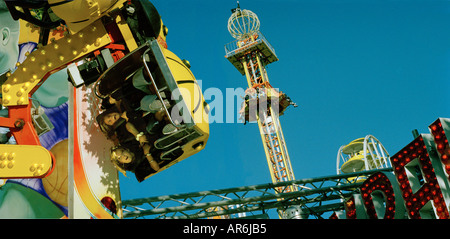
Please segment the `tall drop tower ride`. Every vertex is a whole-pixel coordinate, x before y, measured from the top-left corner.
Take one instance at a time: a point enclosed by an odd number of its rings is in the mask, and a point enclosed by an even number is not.
[[[285,94],[277,90],[270,85],[266,69],[266,65],[278,61],[274,48],[269,43],[259,30],[260,23],[256,14],[249,10],[241,9],[238,2],[238,7],[232,10],[232,14],[228,21],[228,30],[232,36],[236,40],[225,45],[226,57],[236,68],[241,74],[246,76],[249,88],[246,91],[245,99],[243,107],[240,112],[241,116],[247,122],[257,121],[264,148],[271,177],[273,183],[295,180],[294,174],[284,137],[279,118],[284,112],[286,108],[290,105],[296,106]],[[296,191],[293,185],[278,193],[282,193]]]

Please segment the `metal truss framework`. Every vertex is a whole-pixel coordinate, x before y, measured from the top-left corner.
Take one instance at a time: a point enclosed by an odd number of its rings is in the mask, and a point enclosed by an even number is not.
[[[329,176],[323,177],[282,182],[232,188],[197,192],[128,200],[122,201],[123,209],[123,218],[181,219],[194,219],[230,215],[229,218],[237,218],[237,213],[250,212],[255,215],[259,215],[264,214],[266,210],[272,209],[285,210],[293,205],[301,206],[302,211],[316,218],[322,218],[323,213],[344,210],[344,201],[352,195],[359,192],[359,189],[364,180],[354,180],[356,176],[362,179],[376,172],[383,171],[392,171],[391,167],[386,169],[381,169]],[[299,191],[290,191],[289,188],[295,185]]]

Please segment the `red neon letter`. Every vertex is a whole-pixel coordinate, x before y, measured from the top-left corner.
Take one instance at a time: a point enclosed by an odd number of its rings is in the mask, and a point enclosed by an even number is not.
[[[345,203],[345,207],[346,217],[348,219],[357,219],[356,216],[356,207],[354,197],[350,197]]]
[[[445,168],[447,175],[450,175],[450,145],[447,138],[446,133],[447,133],[450,121],[449,119],[444,119],[442,118],[437,120],[432,124],[430,126],[431,132],[433,136],[436,146],[437,152],[439,153],[440,159]]]
[[[430,201],[434,202],[435,212],[439,218],[449,218],[449,214],[440,188],[429,155],[427,146],[424,142],[424,135],[421,135],[414,140],[391,158],[391,161],[394,168],[395,174],[399,183],[403,198],[410,218],[418,219],[422,218],[419,211]],[[412,172],[419,168],[423,176],[423,183],[420,187],[420,181],[416,173]],[[431,143],[429,139],[427,139],[428,147],[431,147]],[[412,186],[414,187],[415,191],[413,194]],[[410,167],[414,169],[409,169]]]
[[[395,215],[395,196],[394,191],[390,182],[386,175],[380,172],[372,175],[366,180],[361,188],[361,193],[368,216],[372,219],[377,219],[378,217],[374,204],[373,198],[376,192],[380,192],[384,198],[386,203],[386,209],[384,213],[382,212],[379,214],[384,214],[384,219],[393,219]]]

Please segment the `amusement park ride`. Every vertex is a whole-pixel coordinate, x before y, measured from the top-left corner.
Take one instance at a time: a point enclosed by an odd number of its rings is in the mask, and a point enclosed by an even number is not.
[[[143,160],[134,170],[139,181],[144,180],[203,150],[209,138],[208,107],[188,63],[169,51],[166,43],[167,29],[156,9],[149,1],[129,0],[19,0],[5,2],[14,20],[26,21],[40,29],[37,49],[28,52],[23,63],[18,63],[15,70],[2,75],[2,106],[8,108],[8,117],[0,117],[0,127],[7,127],[17,144],[0,144],[0,179],[29,178],[46,178],[54,172],[59,158],[42,146],[39,136],[45,131],[48,119],[35,117],[33,113],[39,111],[30,97],[50,75],[62,70],[66,70],[73,86],[69,90],[68,155],[69,200],[68,218],[229,218],[243,217],[242,213],[253,213],[246,218],[268,218],[267,210],[276,208],[280,218],[384,218],[449,218],[448,207],[450,203],[449,160],[450,120],[441,118],[429,126],[431,134],[415,135],[415,139],[391,158],[379,140],[370,135],[353,141],[339,148],[337,158],[337,175],[299,180],[295,178],[279,118],[290,105],[296,106],[286,94],[271,87],[265,66],[278,60],[273,48],[259,30],[260,23],[256,14],[239,6],[233,10],[228,22],[228,30],[236,40],[225,46],[226,57],[247,80],[248,87],[240,114],[245,123],[257,121],[272,183],[252,186],[121,201],[118,185],[118,171],[124,171],[119,165],[111,163],[111,151],[126,143],[135,142],[144,149],[149,140],[140,141],[147,133],[129,130],[128,118],[112,125],[125,124],[132,135],[124,139],[110,133],[102,120],[119,100],[127,112],[134,112],[145,120],[153,114],[134,104],[136,97],[144,98],[152,95],[154,102],[159,102],[158,111],[165,116],[161,122],[163,126],[172,126],[170,131],[156,134],[150,146],[152,150],[143,154]],[[50,38],[50,33],[56,31],[64,32],[58,39]],[[133,94],[123,94],[134,87]],[[91,142],[95,142],[102,147],[93,147]],[[158,165],[156,170],[151,163],[156,161]]]
[[[154,6],[148,1],[126,0],[83,0],[77,1],[67,0],[25,1],[6,1],[6,5],[15,21],[21,19],[38,26],[40,30],[38,49],[26,54],[27,58],[22,64],[17,64],[15,71],[6,73],[6,79],[2,86],[2,105],[8,109],[9,115],[0,119],[0,126],[8,128],[18,145],[1,145],[2,155],[8,163],[6,168],[0,172],[0,178],[44,178],[52,173],[56,164],[54,154],[41,146],[32,116],[32,103],[31,96],[51,74],[66,68],[73,86],[70,92],[69,127],[69,177],[73,179],[68,184],[75,189],[70,193],[69,218],[84,217],[74,212],[76,207],[86,207],[89,215],[95,218],[121,217],[120,196],[118,189],[117,171],[113,167],[101,166],[109,161],[109,148],[134,141],[144,148],[146,144],[152,143],[148,152],[144,152],[146,160],[138,162],[134,173],[140,174],[139,182],[202,150],[206,144],[209,134],[208,116],[205,112],[206,103],[199,91],[199,87],[187,63],[168,50],[166,42],[167,29]],[[156,108],[161,117],[160,124],[171,125],[173,130],[165,134],[153,133],[150,137],[157,138],[149,142],[147,132],[129,130],[132,126],[138,128],[128,119],[130,111],[145,120],[152,114],[137,106],[131,104],[138,94],[142,96],[142,92],[153,96],[154,102],[158,101],[161,105]],[[129,132],[126,137],[114,138],[109,142],[102,133],[108,133],[100,127],[104,122],[95,122],[97,117],[113,107],[111,99],[120,102],[119,113],[127,112],[126,123],[121,122]],[[108,196],[119,209],[114,213],[101,202],[102,197],[99,192]],[[64,36],[58,39],[49,39],[50,31],[55,28],[64,29]],[[93,141],[102,146],[96,149],[88,148]],[[149,167],[156,160],[158,165]],[[125,88],[133,85],[136,89]],[[121,127],[114,123],[113,127]]]
[[[338,151],[337,162],[337,174],[350,173],[366,170],[371,170],[383,168],[390,168],[389,155],[387,151],[378,139],[371,135],[367,135],[365,138],[361,138],[354,140],[347,145],[341,146]]]
[[[283,133],[279,119],[279,115],[282,115],[288,106],[295,105],[284,93],[278,91],[270,85],[265,65],[278,61],[278,59],[273,48],[259,30],[260,23],[256,14],[249,10],[241,9],[238,2],[238,7],[232,10],[232,14],[228,21],[228,31],[237,40],[225,45],[226,57],[237,69],[242,74],[246,76],[248,86],[243,107],[240,112],[242,117],[245,121],[257,121],[264,148],[271,177],[273,183],[290,181],[295,180],[295,178]],[[287,187],[287,192],[295,191],[295,187]]]

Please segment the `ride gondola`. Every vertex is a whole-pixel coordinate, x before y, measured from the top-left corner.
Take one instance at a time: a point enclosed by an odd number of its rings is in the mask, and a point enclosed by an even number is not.
[[[194,76],[186,64],[174,54],[161,46],[156,40],[150,40],[122,58],[101,75],[95,84],[95,94],[104,101],[111,99],[122,102],[123,108],[127,108],[129,112],[140,115],[146,125],[155,113],[144,110],[142,105],[135,102],[143,102],[144,97],[153,96],[155,101],[163,102],[161,109],[165,117],[163,124],[172,126],[175,130],[169,134],[162,134],[162,132],[142,132],[153,136],[157,135],[151,143],[152,148],[161,167],[158,171],[149,170],[147,178],[202,150],[206,144],[209,134],[208,115],[205,111],[206,104]],[[97,117],[99,125],[104,117]],[[109,105],[109,101],[104,104]]]

